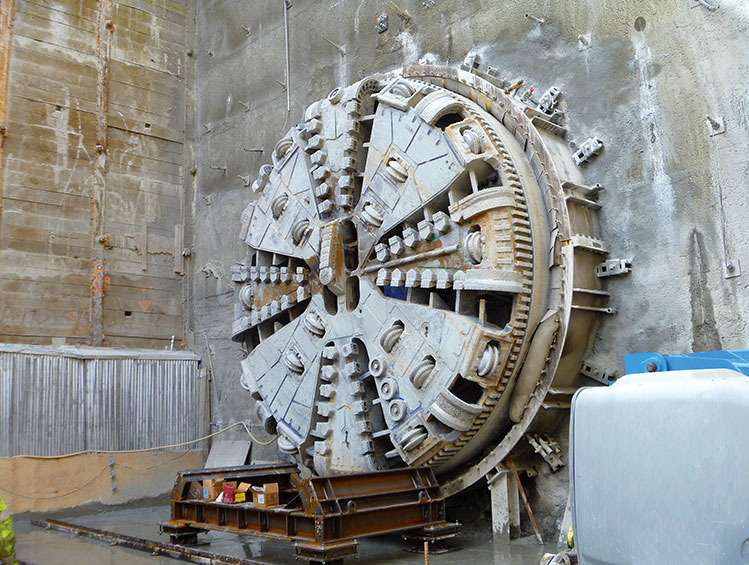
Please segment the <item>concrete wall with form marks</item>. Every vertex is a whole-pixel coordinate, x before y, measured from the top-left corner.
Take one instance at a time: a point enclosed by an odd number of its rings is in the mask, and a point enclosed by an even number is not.
[[[195,332],[209,336],[219,393],[214,388],[212,420],[224,424],[252,416],[252,400],[239,384],[241,351],[229,338],[237,287],[231,281],[231,263],[244,258],[245,248],[239,241],[240,212],[254,196],[239,176],[253,180],[286,130],[301,121],[304,109],[336,87],[350,84],[368,75],[424,59],[436,64],[459,65],[471,50],[482,55],[482,71],[493,65],[504,80],[522,79],[540,95],[552,85],[561,89],[560,106],[566,112],[567,140],[578,146],[589,137],[601,138],[606,145],[598,158],[582,166],[588,184],[602,183],[602,228],[613,258],[633,259],[633,270],[628,276],[608,278],[607,288],[617,315],[603,315],[589,361],[612,373],[623,373],[623,353],[658,350],[664,354],[749,346],[749,232],[746,228],[749,130],[749,6],[743,0],[708,1],[713,10],[692,0],[633,1],[437,0],[427,7],[419,0],[399,0],[395,3],[411,15],[408,24],[381,1],[365,0],[359,2],[294,0],[289,11],[291,112],[287,114],[283,2],[242,2],[214,0],[198,3],[196,18],[197,171],[195,208],[196,242],[193,266]],[[548,485],[542,498],[533,493],[531,503],[547,529],[561,514],[567,501],[565,471],[552,475],[541,461],[537,483]],[[726,132],[712,137],[705,116],[725,120]],[[389,29],[378,35],[374,20],[389,11]],[[274,445],[266,455],[255,446],[254,456],[268,459],[275,455]],[[565,432],[556,438],[565,446]],[[264,148],[263,154],[244,150]],[[205,347],[202,335],[195,345]]]
[[[185,130],[192,108],[187,86],[192,81],[186,46],[193,34],[191,7],[187,0],[11,0],[1,2],[3,24],[0,28],[0,125],[4,126],[0,163],[0,342],[65,343],[164,348],[174,336],[178,347],[185,337],[187,288],[183,251],[189,248],[190,229],[183,229],[192,198],[185,191]]]

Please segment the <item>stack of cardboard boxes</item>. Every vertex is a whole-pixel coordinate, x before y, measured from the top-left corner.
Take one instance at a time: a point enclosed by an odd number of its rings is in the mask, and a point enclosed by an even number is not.
[[[278,483],[267,483],[260,486],[253,486],[247,483],[232,481],[225,481],[222,479],[207,479],[203,481],[202,498],[208,501],[228,504],[241,503],[247,503],[248,492],[252,492],[252,504],[256,507],[270,507],[279,505],[279,487]]]

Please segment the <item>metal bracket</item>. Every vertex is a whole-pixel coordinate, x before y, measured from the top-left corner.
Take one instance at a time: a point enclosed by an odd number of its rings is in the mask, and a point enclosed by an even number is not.
[[[724,266],[724,278],[734,278],[742,275],[740,261],[737,259],[726,259]]]
[[[612,371],[588,360],[584,360],[580,372],[583,375],[604,384],[608,384],[609,381],[615,379],[615,373]]]
[[[246,263],[240,262],[242,263],[236,263],[231,266],[231,275],[232,281],[237,283],[246,282],[249,278],[249,270],[245,264]]]
[[[526,438],[536,453],[542,457],[550,467],[553,473],[565,465],[561,456],[561,450],[559,444],[547,436],[542,437],[538,434],[533,435],[527,434]]]
[[[382,14],[378,16],[375,22],[375,28],[378,33],[382,33],[388,30],[388,14]]]
[[[596,275],[600,278],[624,275],[630,273],[632,268],[631,259],[611,259],[603,262],[596,266]]]
[[[473,52],[469,52],[464,59],[463,63],[461,67],[464,70],[473,71],[474,69],[478,69],[481,63],[481,57],[479,53]]]
[[[600,139],[591,137],[584,142],[582,144],[574,154],[573,152],[573,157],[575,164],[579,166],[593,158],[593,157],[598,155],[604,146],[604,142]]]
[[[557,104],[557,100],[561,93],[560,89],[552,85],[540,98],[538,104],[538,109],[545,114],[551,114],[553,110]]]

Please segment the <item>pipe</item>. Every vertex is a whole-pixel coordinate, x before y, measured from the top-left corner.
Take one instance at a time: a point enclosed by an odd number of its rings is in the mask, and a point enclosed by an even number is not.
[[[287,113],[290,113],[290,68],[289,45],[288,9],[288,0],[282,0],[284,5],[284,15],[285,37],[286,68],[286,85],[287,107]]]

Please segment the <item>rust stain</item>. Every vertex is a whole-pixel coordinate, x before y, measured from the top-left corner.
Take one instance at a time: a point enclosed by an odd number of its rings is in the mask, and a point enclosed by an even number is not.
[[[13,35],[13,31],[15,7],[15,0],[2,0],[0,3],[0,227],[2,223],[3,199],[4,155],[3,149],[5,137],[7,134],[7,111],[9,76],[11,49]]]
[[[93,182],[91,200],[91,220],[90,241],[94,273],[89,314],[90,337],[93,345],[101,345],[104,340],[103,330],[104,262],[104,248],[100,243],[100,237],[104,232],[104,203],[106,192],[108,127],[107,118],[109,99],[109,64],[111,44],[111,35],[114,29],[111,23],[112,5],[111,0],[98,0],[97,43],[97,93],[96,138],[93,163]]]
[[[104,274],[104,267],[102,261],[92,259],[94,266],[93,271],[91,275],[92,279],[92,296],[99,297],[103,297],[106,290],[109,286],[110,282],[110,277]]]

